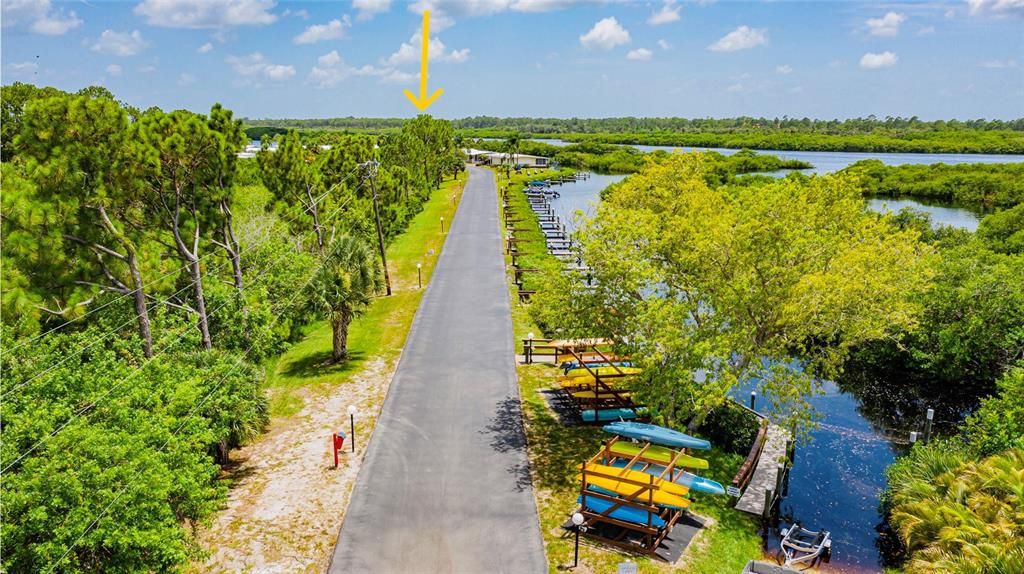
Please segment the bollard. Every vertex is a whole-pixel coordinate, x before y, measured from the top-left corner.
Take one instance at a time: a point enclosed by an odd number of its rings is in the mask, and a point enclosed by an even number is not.
[[[910,434],[910,441],[911,445],[915,444],[917,441],[918,437],[918,433],[915,431],[911,431]]]
[[[934,409],[928,408],[926,412],[926,423],[925,427],[923,440],[924,444],[928,444],[930,440],[932,430],[932,426],[934,417]]]
[[[756,395],[757,397],[756,391],[751,391],[750,396],[750,409],[756,411]]]

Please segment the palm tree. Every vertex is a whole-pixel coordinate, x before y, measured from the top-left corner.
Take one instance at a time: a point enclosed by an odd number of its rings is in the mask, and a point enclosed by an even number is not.
[[[891,509],[891,520],[911,554],[906,570],[912,573],[940,573],[947,574],[1024,572],[1024,509],[1024,451],[1011,450],[976,461],[969,460],[970,455],[946,443],[915,448],[905,461],[900,461],[889,474],[890,486],[886,501]]]
[[[333,327],[333,346],[331,363],[344,362],[348,357],[348,329],[353,319],[365,312],[374,293],[380,289],[382,284],[381,271],[372,251],[365,243],[350,235],[342,235],[335,238],[328,247],[323,257],[321,266],[307,288],[309,306],[316,312],[327,316]]]
[[[514,133],[507,138],[505,143],[507,152],[508,160],[506,164],[506,178],[510,177],[510,171],[519,152],[520,136],[518,133]]]

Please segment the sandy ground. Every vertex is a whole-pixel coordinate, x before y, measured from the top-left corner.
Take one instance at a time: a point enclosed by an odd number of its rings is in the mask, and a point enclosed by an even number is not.
[[[303,410],[290,418],[273,421],[269,432],[256,443],[231,453],[234,465],[228,471],[233,482],[225,508],[218,513],[213,524],[199,533],[200,544],[211,554],[208,560],[192,567],[193,572],[244,572],[275,573],[324,572],[335,543],[364,452],[398,361],[372,360],[349,382],[332,389],[324,395],[305,395]],[[356,420],[357,450],[354,455],[347,440],[337,469],[333,468],[333,454],[330,437],[332,432],[339,430],[349,433],[348,406],[355,404],[359,410]]]

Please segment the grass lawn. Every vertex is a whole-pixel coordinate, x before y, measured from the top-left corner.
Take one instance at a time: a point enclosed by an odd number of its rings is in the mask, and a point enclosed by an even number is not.
[[[322,363],[330,356],[332,345],[332,329],[327,321],[318,322],[308,327],[308,335],[281,355],[270,359],[265,364],[271,417],[285,417],[297,413],[308,398],[347,382],[371,361],[382,360],[389,364],[399,357],[424,290],[418,287],[416,263],[421,263],[424,289],[432,274],[444,242],[440,227],[440,218],[444,217],[447,229],[454,216],[466,177],[464,171],[457,180],[446,180],[424,205],[424,210],[414,218],[405,232],[396,238],[386,249],[394,295],[377,297],[365,314],[351,324],[349,336],[349,351],[352,358],[343,364],[326,366]]]
[[[607,435],[597,427],[564,427],[546,405],[540,390],[552,387],[559,370],[551,364],[516,365],[527,433],[529,459],[550,573],[572,565],[574,539],[560,527],[576,507],[579,484],[576,478],[578,465],[596,452]],[[712,520],[675,566],[641,556],[629,555],[581,538],[579,572],[615,572],[617,564],[627,559],[637,562],[639,572],[682,572],[698,574],[734,574],[740,571],[748,560],[761,557],[761,543],[755,520],[730,508],[728,497],[693,494],[693,513]],[[707,454],[711,469],[702,474],[723,484],[728,484],[742,462],[743,457],[713,450]],[[510,269],[509,279],[514,335],[518,345],[528,332],[541,333],[530,317],[529,306],[519,303]],[[520,190],[523,181],[550,176],[555,172],[546,172],[539,176],[513,176],[511,183],[502,176],[499,180],[499,188],[510,185],[510,200],[527,221],[516,223],[517,227],[537,227]],[[525,249],[539,254],[524,257],[523,267],[541,267],[549,256],[531,242]],[[540,231],[516,234],[542,242]]]

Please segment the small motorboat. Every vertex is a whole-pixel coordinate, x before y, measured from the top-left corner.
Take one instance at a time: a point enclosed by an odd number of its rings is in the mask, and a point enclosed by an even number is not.
[[[799,523],[795,523],[787,529],[781,531],[782,537],[780,544],[785,560],[784,566],[805,565],[812,567],[821,561],[829,562],[831,547],[831,541],[830,534],[827,530],[813,531],[801,527]]]

